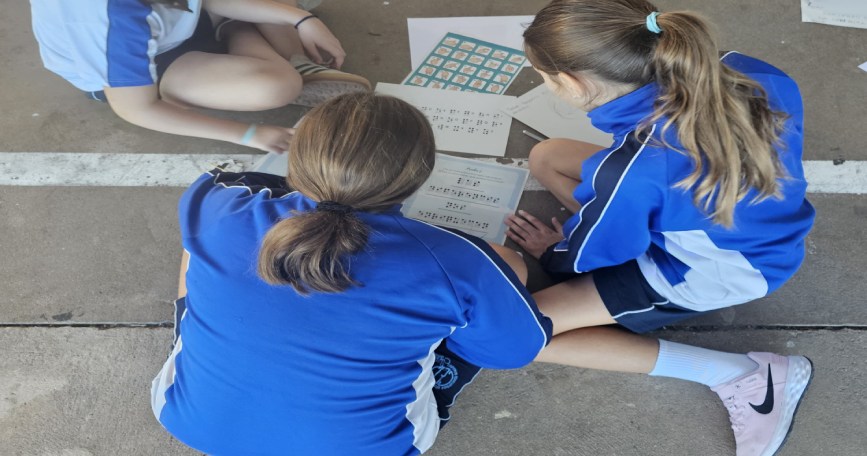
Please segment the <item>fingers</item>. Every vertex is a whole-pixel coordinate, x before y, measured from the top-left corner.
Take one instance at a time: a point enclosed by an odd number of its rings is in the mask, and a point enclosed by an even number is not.
[[[526,232],[522,237],[522,234],[512,227],[507,226],[506,233],[507,237],[512,240],[522,248],[526,251],[530,251],[530,245],[529,241],[526,237]]]
[[[282,155],[282,154],[287,152],[288,148],[285,147],[273,146],[269,150],[269,151]]]
[[[516,225],[507,226],[506,236],[517,244],[526,252],[531,256],[538,259],[541,255],[545,251],[549,244],[545,240],[541,240],[534,234],[523,231],[521,227]]]
[[[279,148],[275,145],[271,144],[265,144],[257,147],[256,148],[263,151],[268,152],[280,153],[280,152]]]
[[[261,147],[257,147],[261,150],[268,152],[273,152],[277,154],[282,154],[286,152],[288,148],[288,143],[284,141],[276,141],[274,142],[266,143]]]
[[[506,233],[507,237],[515,242],[521,247],[527,249],[525,248],[526,242],[526,241],[512,230],[507,228]]]
[[[328,53],[322,52],[321,53],[323,56],[324,60],[323,64],[324,66],[333,67],[335,62],[335,58],[334,57],[330,55],[325,55]]]
[[[327,35],[323,40],[318,40],[317,45],[322,52],[323,56],[328,58],[321,64],[334,68],[339,69],[344,62],[346,54],[339,40],[326,28]]]
[[[511,216],[510,219],[513,223],[521,228],[529,234],[532,233],[538,235],[546,235],[552,232],[553,230],[536,218],[523,210],[519,210],[518,212],[520,216]]]
[[[531,235],[530,230],[536,231],[532,225],[522,218],[515,216],[510,216],[506,225],[511,229],[515,231],[523,237],[528,237]]]
[[[340,69],[344,62],[346,55],[345,51],[342,48],[338,42],[336,50],[329,50],[329,51],[333,57],[333,61],[331,66],[336,69]]]
[[[544,231],[546,230],[550,231],[550,228],[548,227],[534,216],[522,210],[517,211],[522,217],[528,221],[530,225],[531,225],[538,230]]]
[[[338,40],[332,37],[330,40],[324,40],[321,42],[317,42],[317,46],[323,59],[323,60],[320,64],[334,68],[339,69],[344,62],[346,54]]]
[[[322,64],[323,60],[318,50],[317,46],[313,43],[307,44],[308,43],[303,43],[306,53],[314,62],[318,64]]]
[[[513,232],[517,235],[521,236],[522,239],[530,236],[531,234],[527,229],[526,222],[522,219],[513,215],[507,216],[506,223],[508,229],[509,227],[509,232]]]
[[[300,38],[307,54],[315,63],[339,69],[343,65],[346,54],[340,43],[325,25],[318,21],[314,22],[304,22],[305,27],[298,28]]]
[[[281,154],[288,150],[295,129],[275,126],[271,125],[259,125],[253,138],[249,143],[245,145],[259,149],[268,152],[273,152]]]
[[[506,235],[524,249],[529,254],[538,259],[550,246],[559,242],[563,239],[562,230],[562,225],[554,218],[552,218],[552,223],[556,229],[552,229],[543,222],[525,211],[519,209],[518,214],[513,214],[506,217],[505,222],[507,228]]]
[[[289,149],[289,139],[285,139],[274,143],[271,147],[273,148],[274,152],[278,154],[282,154],[288,151]]]

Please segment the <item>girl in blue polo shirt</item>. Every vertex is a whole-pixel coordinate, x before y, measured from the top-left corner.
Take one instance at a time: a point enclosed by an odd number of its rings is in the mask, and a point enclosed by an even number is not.
[[[309,112],[294,136],[286,180],[260,173],[228,173],[218,170],[201,176],[182,196],[179,209],[182,244],[189,257],[176,346],[152,386],[153,411],[163,426],[181,441],[200,451],[220,455],[410,455],[422,453],[431,446],[455,396],[475,375],[467,363],[490,368],[517,368],[532,361],[547,342],[552,328],[522,284],[527,269],[515,251],[496,250],[476,237],[403,217],[398,205],[424,183],[434,166],[435,150],[432,130],[421,112],[398,99],[361,93],[335,98]]]
[[[528,59],[558,96],[588,111],[594,126],[615,136],[614,144],[605,150],[579,141],[552,139],[535,146],[530,155],[530,170],[573,215],[562,227],[554,219],[555,230],[525,212],[509,218],[510,237],[542,262],[545,269],[567,280],[534,295],[541,309],[553,319],[555,338],[538,360],[594,368],[673,377],[704,383],[718,393],[730,413],[739,455],[770,455],[777,451],[789,431],[794,414],[812,374],[811,362],[802,356],[781,356],[769,353],[729,354],[638,336],[605,325],[617,323],[639,334],[705,312],[749,302],[775,291],[796,272],[804,256],[804,239],[813,223],[814,211],[805,198],[806,184],[801,163],[803,124],[803,108],[797,85],[786,74],[764,62],[733,52],[720,54],[703,18],[688,12],[661,13],[645,0],[555,0],[540,11],[524,35]]]
[[[217,117],[193,108],[238,111],[257,111],[281,107],[291,103],[312,106],[336,94],[370,89],[369,82],[362,77],[338,71],[346,56],[341,44],[316,16],[299,7],[293,0],[30,0],[33,29],[45,67],[60,76],[92,98],[107,102],[118,116],[138,126],[167,133],[226,141],[269,151],[284,151],[291,134],[289,129],[275,125],[257,125]],[[308,0],[299,3],[309,7],[317,1]]]

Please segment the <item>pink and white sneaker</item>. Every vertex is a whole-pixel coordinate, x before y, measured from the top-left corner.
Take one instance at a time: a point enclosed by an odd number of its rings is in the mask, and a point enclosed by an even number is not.
[[[791,429],[795,413],[812,378],[812,362],[804,356],[782,356],[771,353],[751,353],[746,354],[759,365],[756,371],[712,388],[719,396],[728,410],[735,438],[737,456],[773,456],[783,444]]]

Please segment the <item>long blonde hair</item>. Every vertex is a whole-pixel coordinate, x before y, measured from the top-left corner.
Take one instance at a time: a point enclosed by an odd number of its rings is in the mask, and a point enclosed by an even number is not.
[[[435,151],[433,133],[424,115],[407,103],[395,98],[364,93],[355,93],[336,97],[310,111],[296,132],[289,151],[287,184],[304,195],[319,202],[317,210],[295,213],[274,225],[264,237],[259,254],[258,275],[269,284],[289,284],[303,295],[310,291],[339,292],[358,284],[351,276],[350,256],[364,249],[368,241],[369,227],[357,214],[361,212],[375,213],[391,208],[408,197],[423,184],[430,174],[434,163]]]
[[[555,0],[540,11],[524,34],[526,54],[535,68],[553,76],[564,72],[575,76],[577,80],[593,80],[636,88],[651,82],[657,82],[659,93],[652,115],[644,121],[636,134],[663,120],[662,137],[669,128],[674,127],[683,152],[693,160],[694,169],[675,186],[692,191],[694,204],[701,209],[716,223],[725,227],[734,226],[734,207],[752,189],[756,190],[755,202],[780,195],[780,179],[787,176],[776,149],[786,115],[770,108],[766,92],[757,82],[721,63],[717,43],[706,20],[692,12],[663,12],[655,18],[662,33],[655,34],[646,27],[647,16],[658,10],[650,2],[643,0]]]

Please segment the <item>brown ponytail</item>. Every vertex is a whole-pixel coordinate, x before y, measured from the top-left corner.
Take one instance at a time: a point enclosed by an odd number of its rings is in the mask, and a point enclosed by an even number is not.
[[[645,0],[555,0],[540,11],[524,35],[527,55],[534,67],[551,75],[567,72],[580,80],[599,81],[604,84],[624,86],[633,90],[652,81],[659,85],[659,93],[654,112],[639,131],[663,119],[662,134],[674,125],[683,150],[694,162],[693,172],[675,186],[693,191],[693,201],[717,224],[727,227],[733,226],[735,205],[753,188],[758,192],[753,202],[779,195],[779,178],[786,176],[775,149],[786,115],[770,109],[766,93],[759,84],[720,63],[718,47],[707,22],[698,15],[687,12],[662,13],[655,19],[662,33],[656,34],[647,28],[646,17],[657,8]]]
[[[359,212],[375,213],[388,209],[404,200],[423,184],[433,168],[435,149],[432,131],[426,119],[417,109],[398,99],[366,93],[355,93],[334,98],[310,111],[296,132],[289,154],[288,184],[306,196],[320,202],[318,210],[294,213],[272,227],[263,240],[259,255],[258,275],[270,285],[290,285],[303,295],[311,291],[340,292],[358,284],[351,276],[351,256],[362,251],[368,242],[369,228],[359,216]]]

